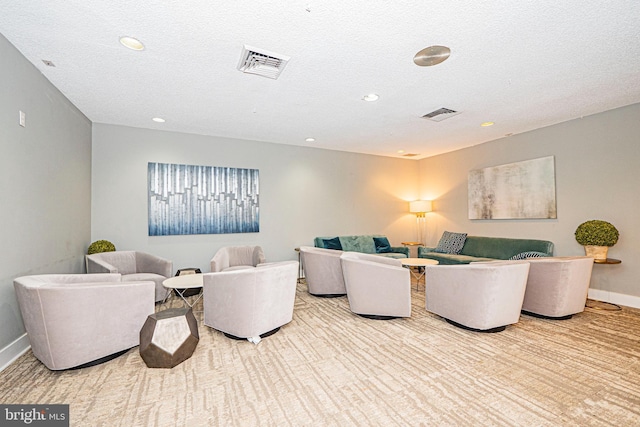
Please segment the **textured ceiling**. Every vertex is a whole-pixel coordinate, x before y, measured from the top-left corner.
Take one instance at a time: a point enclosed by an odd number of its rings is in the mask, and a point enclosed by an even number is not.
[[[0,32],[93,122],[211,135],[399,157],[398,150],[419,154],[418,159],[631,104],[640,102],[640,0],[597,0],[476,1],[289,0],[269,1],[221,0],[58,1],[30,0],[0,3]],[[242,73],[236,69],[244,44],[292,57],[278,80]],[[435,44],[451,48],[451,58],[433,67],[417,67],[412,60],[417,51]],[[442,122],[432,122],[420,117],[442,106],[463,112]],[[124,48],[117,40],[126,34],[143,41],[147,49],[137,52]],[[380,95],[378,102],[364,102],[361,97],[372,92]],[[152,116],[165,118],[165,124],[153,123]],[[479,127],[485,121],[496,122],[493,127]],[[51,60],[56,67],[47,67],[41,60]],[[312,143],[304,142],[309,136],[317,140]]]

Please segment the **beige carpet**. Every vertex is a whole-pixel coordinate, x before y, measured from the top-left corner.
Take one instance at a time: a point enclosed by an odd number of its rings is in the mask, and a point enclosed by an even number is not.
[[[257,345],[233,340],[200,324],[200,341],[192,358],[172,369],[147,369],[136,348],[121,357],[103,365],[74,371],[50,372],[28,352],[0,374],[0,403],[70,404],[71,426],[495,426],[640,426],[640,311],[626,308],[616,313],[590,309],[568,321],[548,321],[522,315],[519,323],[498,334],[481,334],[458,329],[424,310],[424,291],[413,291],[413,317],[388,321],[368,320],[350,313],[347,298],[325,299],[308,296],[305,285],[299,285],[293,321]]]

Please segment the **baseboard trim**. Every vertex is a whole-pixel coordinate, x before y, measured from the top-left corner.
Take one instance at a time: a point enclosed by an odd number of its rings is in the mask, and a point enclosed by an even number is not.
[[[24,334],[5,347],[0,351],[0,372],[1,372],[15,361],[19,357],[30,349],[30,343],[28,337],[25,332]]]
[[[640,308],[640,297],[617,293],[613,292],[590,288],[588,292],[588,298],[591,299],[615,304],[635,308]]]

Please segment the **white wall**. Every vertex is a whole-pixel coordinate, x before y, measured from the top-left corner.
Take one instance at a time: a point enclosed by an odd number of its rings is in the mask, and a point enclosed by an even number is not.
[[[430,242],[435,245],[443,230],[457,231],[477,235],[547,239],[554,242],[556,255],[584,255],[583,248],[575,241],[574,233],[578,224],[591,219],[601,219],[613,223],[620,232],[619,242],[609,250],[609,257],[623,260],[621,265],[595,265],[591,285],[597,296],[604,296],[621,303],[629,302],[616,294],[640,296],[640,243],[640,225],[638,218],[640,199],[638,188],[640,181],[640,103],[622,108],[509,137],[450,153],[421,160],[419,173],[422,197],[434,199],[434,212],[429,214]],[[468,220],[467,179],[469,170],[542,157],[555,156],[557,210],[557,220]]]
[[[408,213],[408,201],[417,198],[417,161],[259,142],[100,124],[93,124],[92,240],[105,239],[112,241],[119,250],[142,250],[174,260],[174,268],[197,267],[209,272],[209,261],[219,247],[230,245],[257,244],[263,247],[268,261],[298,259],[294,248],[303,245],[313,245],[314,236],[381,233],[388,236],[392,244],[416,239],[415,216]],[[148,236],[147,162],[155,162],[260,169],[260,233],[169,236]]]
[[[0,262],[0,369],[16,355],[15,347],[24,350],[28,344],[13,287],[13,278],[30,274],[65,272],[82,272],[83,253],[90,239],[91,122],[77,109],[30,63],[0,34],[0,147],[0,189],[2,208],[0,212],[1,233]],[[26,127],[19,127],[19,110],[26,112]]]

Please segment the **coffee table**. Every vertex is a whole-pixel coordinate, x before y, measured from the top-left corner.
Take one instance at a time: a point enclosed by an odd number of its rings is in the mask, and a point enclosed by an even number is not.
[[[164,287],[175,291],[191,309],[202,297],[203,295],[202,289],[203,285],[203,274],[186,274],[165,279],[163,282]],[[189,289],[193,289],[195,288],[200,288],[200,292],[198,293],[198,297],[193,303],[189,303],[184,294]]]
[[[420,279],[425,276],[425,271],[424,267],[428,265],[436,265],[440,263],[436,260],[424,258],[405,258],[400,260],[403,266],[408,268],[413,276],[416,280],[416,290],[419,290],[419,285]],[[426,287],[426,276],[424,281]]]

